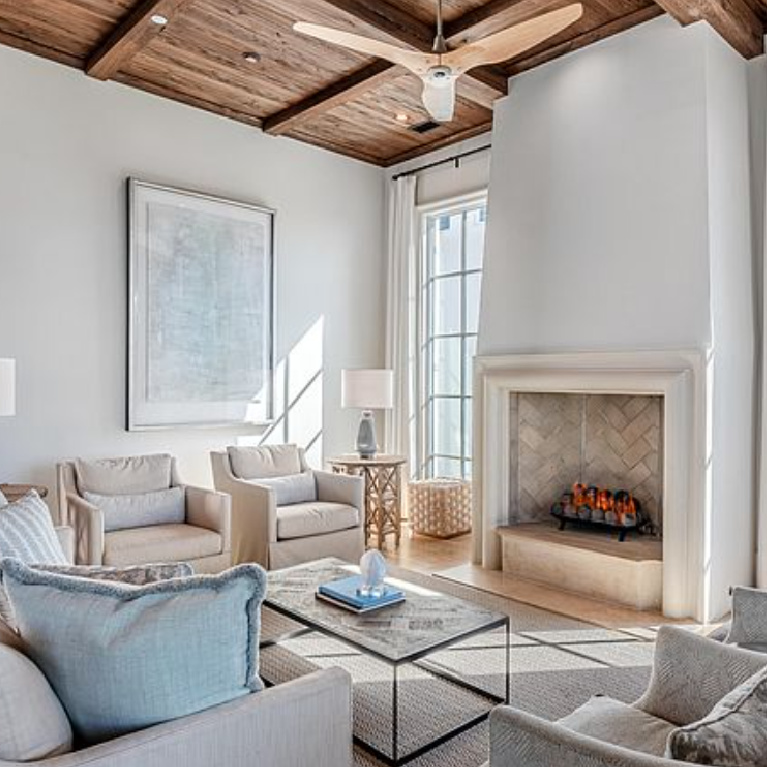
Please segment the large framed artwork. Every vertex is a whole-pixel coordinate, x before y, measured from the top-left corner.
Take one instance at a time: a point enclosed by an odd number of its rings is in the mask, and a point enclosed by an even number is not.
[[[128,389],[127,428],[131,431],[189,426],[211,426],[250,422],[266,422],[271,418],[273,350],[273,246],[274,212],[262,207],[129,179],[129,246]]]

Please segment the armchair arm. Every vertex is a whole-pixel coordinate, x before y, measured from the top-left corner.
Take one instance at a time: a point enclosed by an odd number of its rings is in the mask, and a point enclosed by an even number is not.
[[[69,517],[75,532],[75,563],[86,565],[101,565],[103,560],[105,536],[104,527],[104,516],[101,510],[73,493],[69,493],[66,497]]]
[[[75,545],[76,541],[75,536],[75,531],[73,527],[65,526],[55,528],[56,535],[63,550],[68,563],[74,564],[75,560]]]
[[[231,552],[231,498],[228,494],[188,485],[185,488],[186,502],[186,520],[188,524],[213,531],[220,534],[222,538],[222,553]]]
[[[269,568],[269,544],[277,541],[277,510],[275,496],[273,490],[237,478],[233,475],[226,452],[212,452],[211,460],[216,491],[229,494],[231,498],[231,524],[232,558],[233,564],[248,562],[255,562]]]
[[[210,709],[204,712],[133,733],[79,752],[25,764],[0,761],[0,767],[154,767],[181,765],[185,767],[209,767],[214,764],[232,767],[293,767],[310,764],[314,767],[352,767],[352,743],[351,680],[347,673],[339,669],[327,669]],[[285,722],[300,723],[301,737],[289,737],[285,731]]]
[[[361,519],[364,519],[364,477],[315,470],[314,474],[317,485],[318,499],[322,501],[340,503],[355,507],[359,510]]]
[[[547,721],[507,706],[499,706],[490,715],[490,754],[489,767],[549,767],[556,765],[571,767],[678,767],[679,762],[633,751],[585,736],[556,723]]]

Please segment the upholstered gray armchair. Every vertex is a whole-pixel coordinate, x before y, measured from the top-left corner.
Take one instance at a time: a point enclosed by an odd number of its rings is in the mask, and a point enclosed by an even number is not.
[[[498,707],[490,717],[490,767],[550,767],[557,765],[572,767],[678,767],[680,761],[665,758],[668,736],[674,729],[703,719],[724,696],[743,683],[767,664],[767,656],[698,636],[689,630],[663,626],[659,632],[651,684],[645,694],[633,704],[627,704],[604,697],[595,697],[559,722],[550,722],[507,706]]]
[[[364,551],[364,483],[362,478],[334,474],[310,469],[307,464],[304,450],[293,444],[259,447],[234,447],[210,453],[216,490],[230,494],[232,501],[232,548],[234,563],[256,562],[269,569],[276,569],[330,556],[353,562],[358,561]]]
[[[175,457],[159,454],[93,461],[80,460],[59,464],[57,468],[58,480],[59,523],[74,527],[76,542],[75,563],[86,565],[126,566],[160,562],[188,562],[199,572],[217,572],[231,565],[231,500],[227,495],[202,488],[183,485],[178,475]]]

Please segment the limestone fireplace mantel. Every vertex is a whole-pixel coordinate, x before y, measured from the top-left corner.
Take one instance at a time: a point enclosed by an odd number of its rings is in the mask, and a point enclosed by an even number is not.
[[[525,392],[652,394],[664,397],[663,462],[664,507],[663,570],[663,613],[672,618],[693,617],[701,621],[709,618],[706,576],[711,507],[708,491],[710,468],[707,458],[710,428],[706,351],[670,350],[662,351],[531,354],[479,356],[474,361],[474,562],[490,569],[500,568],[501,546],[497,529],[507,523],[510,474],[510,393]]]

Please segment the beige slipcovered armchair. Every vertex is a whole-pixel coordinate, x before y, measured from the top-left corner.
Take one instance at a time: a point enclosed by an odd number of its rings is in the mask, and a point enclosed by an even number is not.
[[[668,754],[673,731],[707,717],[719,701],[767,664],[767,656],[696,635],[686,628],[663,626],[658,634],[652,678],[648,690],[632,705],[603,697],[593,698],[567,717],[556,722],[551,722],[508,706],[500,706],[490,714],[490,767],[642,767],[671,767],[692,761],[677,754],[671,759]]]
[[[58,479],[59,523],[73,527],[75,532],[75,560],[77,564],[90,565],[124,566],[163,562],[189,562],[197,572],[217,572],[231,566],[231,501],[227,495],[206,489],[183,485],[179,478],[175,458],[166,454],[159,454],[92,461],[80,460],[59,464],[57,468]]]
[[[276,569],[331,556],[352,562],[358,561],[364,551],[364,482],[362,478],[311,470],[306,463],[305,451],[294,444],[258,447],[234,447],[211,453],[215,488],[232,496],[232,548],[234,563],[256,562],[269,569]]]

